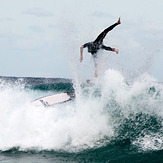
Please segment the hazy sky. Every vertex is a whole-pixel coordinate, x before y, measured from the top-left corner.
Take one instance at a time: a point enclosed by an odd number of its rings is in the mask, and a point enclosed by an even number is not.
[[[73,78],[73,69],[78,67],[86,73],[93,67],[91,60],[91,55],[84,49],[84,60],[80,65],[79,60],[79,47],[86,42],[93,41],[101,31],[117,21],[120,15],[122,24],[118,26],[108,34],[104,41],[105,45],[117,48],[119,48],[119,55],[111,55],[107,63],[108,68],[115,68],[134,76],[145,72],[149,72],[156,78],[161,81],[163,81],[163,13],[163,0],[136,0],[134,1],[128,0],[61,0],[0,0],[0,76],[16,76],[51,77],[60,77]],[[104,60],[109,52],[103,50],[102,57]]]

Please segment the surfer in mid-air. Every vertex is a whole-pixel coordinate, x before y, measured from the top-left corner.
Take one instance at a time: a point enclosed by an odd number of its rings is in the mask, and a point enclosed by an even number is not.
[[[103,40],[109,31],[110,31],[116,26],[120,24],[121,24],[120,17],[117,22],[104,30],[103,32],[99,34],[97,38],[92,42],[85,43],[85,44],[80,47],[80,62],[82,62],[83,58],[83,48],[87,47],[88,48],[88,52],[91,53],[94,59],[95,63],[95,68],[97,68],[97,64],[95,60],[96,60],[97,56],[97,52],[101,49],[105,49],[104,50],[116,52],[118,55],[119,50],[114,48],[108,47],[104,45],[103,44]],[[95,76],[97,76],[97,72],[95,70]]]

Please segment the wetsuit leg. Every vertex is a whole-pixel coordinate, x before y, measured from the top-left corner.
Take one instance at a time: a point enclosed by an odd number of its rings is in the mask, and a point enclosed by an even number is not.
[[[113,48],[105,46],[106,45],[102,45],[101,48],[102,49],[104,49],[109,51],[113,51]]]
[[[119,24],[116,23],[107,28],[101,33],[100,34],[95,40],[94,43],[101,44],[102,44],[103,40],[108,32],[112,30],[112,29]]]
[[[95,69],[95,73],[97,70],[98,66],[98,62],[97,55],[93,55],[92,54],[94,63]]]

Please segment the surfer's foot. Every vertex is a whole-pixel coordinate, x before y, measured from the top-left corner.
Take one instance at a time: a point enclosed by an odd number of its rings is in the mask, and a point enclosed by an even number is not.
[[[116,52],[118,54],[119,53],[119,49],[112,48],[114,49],[112,51]]]
[[[118,55],[119,52],[119,49],[115,49],[115,51]]]
[[[98,77],[97,71],[95,71],[94,76],[97,77]]]
[[[120,18],[119,16],[119,20],[118,18],[117,24],[121,24]]]

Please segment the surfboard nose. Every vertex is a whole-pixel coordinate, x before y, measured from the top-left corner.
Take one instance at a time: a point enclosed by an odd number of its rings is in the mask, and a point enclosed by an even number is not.
[[[33,101],[32,104],[36,106],[43,106],[47,107],[52,106],[57,104],[61,104],[69,101],[75,98],[75,93],[73,92],[66,92],[62,93],[59,93],[43,97],[40,98]]]

